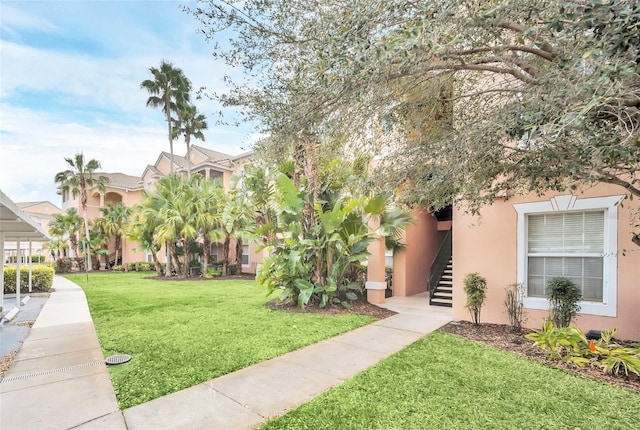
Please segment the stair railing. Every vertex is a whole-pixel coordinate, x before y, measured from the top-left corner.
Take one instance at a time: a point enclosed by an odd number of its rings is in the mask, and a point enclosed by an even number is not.
[[[433,298],[438,284],[443,275],[449,261],[452,255],[452,227],[447,232],[441,244],[431,265],[430,276],[428,283],[428,289],[430,294],[430,298]]]

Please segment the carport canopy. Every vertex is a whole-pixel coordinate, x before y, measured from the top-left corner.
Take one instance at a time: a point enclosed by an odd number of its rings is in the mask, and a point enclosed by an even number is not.
[[[4,294],[4,256],[5,242],[26,242],[30,241],[41,242],[45,242],[50,240],[49,236],[37,225],[32,221],[28,215],[18,208],[16,204],[0,189],[0,276],[0,306],[3,302]],[[19,289],[17,289],[17,296],[16,301],[19,302]],[[19,274],[17,276],[19,280]]]

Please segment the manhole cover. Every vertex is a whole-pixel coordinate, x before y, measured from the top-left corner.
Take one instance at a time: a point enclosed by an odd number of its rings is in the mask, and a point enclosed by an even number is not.
[[[122,354],[118,354],[106,358],[106,363],[110,365],[114,365],[121,364],[125,363],[131,360],[131,356],[130,355]]]

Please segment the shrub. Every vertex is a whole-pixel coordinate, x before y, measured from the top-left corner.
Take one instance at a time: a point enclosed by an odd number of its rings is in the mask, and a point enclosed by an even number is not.
[[[84,258],[80,257],[77,257],[72,259],[75,263],[78,269],[78,271],[84,272],[85,270],[85,262]]]
[[[236,275],[238,271],[238,268],[236,264],[229,264],[227,267],[227,271],[228,275]]]
[[[486,295],[486,279],[481,276],[477,273],[470,273],[463,279],[464,286],[464,290],[467,296],[466,306],[470,313],[474,324],[478,325],[480,321],[480,311]]]
[[[125,268],[124,265],[114,265],[112,269],[113,271],[122,272],[126,269]]]
[[[129,270],[132,271],[142,272],[145,271],[153,271],[154,267],[153,263],[143,262],[135,262],[137,263],[133,263],[129,264]]]
[[[53,268],[46,266],[32,266],[32,290],[41,291],[48,291],[51,287],[53,283],[54,272]],[[4,267],[4,293],[16,293],[16,267]],[[20,274],[20,292],[28,292],[28,267],[21,267]]]
[[[551,278],[547,283],[547,294],[550,304],[550,320],[558,327],[568,327],[573,319],[580,310],[578,303],[581,298],[581,292],[577,285],[569,279],[564,277]]]
[[[221,276],[222,271],[217,269],[211,268],[209,268],[206,273],[202,274],[201,276],[207,279],[212,279],[212,278]]]
[[[57,258],[55,265],[55,271],[58,273],[67,273],[71,272],[73,264],[73,260],[71,258],[67,257]]]
[[[524,296],[523,285],[518,283],[510,284],[506,289],[506,298],[504,303],[508,314],[510,326],[512,331],[521,331],[524,318],[523,298]]]

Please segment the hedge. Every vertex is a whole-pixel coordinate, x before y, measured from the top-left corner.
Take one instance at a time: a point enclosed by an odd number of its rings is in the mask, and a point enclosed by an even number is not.
[[[44,263],[45,261],[45,256],[43,255],[32,255],[31,258],[32,263]],[[7,258],[5,262],[13,264],[17,263],[17,257],[16,255],[12,255]],[[22,264],[28,264],[28,256],[25,255],[22,261]]]
[[[32,291],[48,291],[52,287],[54,275],[54,269],[47,266],[32,266]],[[16,268],[9,266],[4,268],[4,293],[16,293]],[[28,292],[28,267],[21,267],[20,274],[20,278],[21,292]]]

